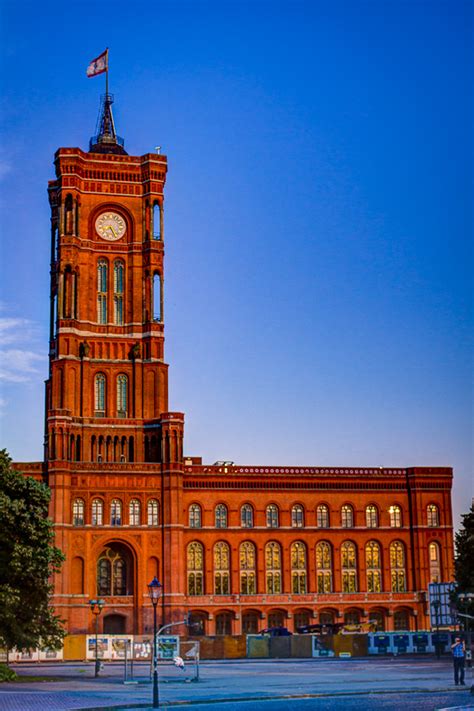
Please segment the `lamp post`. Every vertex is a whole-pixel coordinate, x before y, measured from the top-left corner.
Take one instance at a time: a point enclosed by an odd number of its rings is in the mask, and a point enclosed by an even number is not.
[[[89,602],[90,608],[95,617],[95,671],[94,675],[96,678],[99,676],[100,664],[98,653],[98,625],[99,617],[105,604],[103,599],[91,599]]]
[[[157,606],[161,593],[162,586],[155,576],[152,581],[148,585],[148,591],[153,607],[154,635],[153,633],[153,701],[152,708],[159,708],[158,681],[158,677],[157,642]]]
[[[471,670],[471,689],[470,687],[471,694],[474,694],[474,669],[472,663],[472,659],[470,622],[474,617],[467,613],[474,601],[474,593],[462,593],[458,593],[457,598],[466,612],[461,615],[463,619],[463,626],[467,637],[466,654],[466,660]]]

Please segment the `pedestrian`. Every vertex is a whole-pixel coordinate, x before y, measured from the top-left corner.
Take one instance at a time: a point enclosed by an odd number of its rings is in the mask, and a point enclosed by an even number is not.
[[[465,643],[460,637],[456,637],[454,642],[451,646],[453,657],[454,673],[454,677],[455,685],[465,685],[464,678],[465,670],[464,672],[465,656]]]

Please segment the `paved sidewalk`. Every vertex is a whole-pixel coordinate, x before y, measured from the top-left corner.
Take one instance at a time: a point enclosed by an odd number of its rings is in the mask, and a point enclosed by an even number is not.
[[[197,683],[183,683],[184,673],[172,666],[160,666],[160,705],[186,705],[205,702],[220,703],[264,700],[301,699],[342,696],[351,696],[399,694],[429,694],[435,697],[450,692],[462,708],[474,707],[474,697],[469,692],[471,672],[467,670],[466,687],[454,687],[452,680],[452,660],[372,658],[347,660],[246,660],[207,661],[201,663],[201,680]],[[38,711],[44,709],[54,711],[118,707],[130,709],[150,706],[152,690],[149,678],[149,665],[135,664],[135,673],[140,684],[123,685],[123,665],[107,663],[98,680],[93,678],[93,664],[30,664],[14,666],[15,670],[22,675],[55,677],[55,681],[3,684],[0,688],[0,710],[5,711]]]

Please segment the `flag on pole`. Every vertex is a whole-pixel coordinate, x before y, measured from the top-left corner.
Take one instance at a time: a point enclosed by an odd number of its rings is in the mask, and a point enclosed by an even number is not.
[[[108,70],[108,50],[106,49],[103,53],[96,58],[91,61],[87,68],[86,73],[89,78],[100,74]]]

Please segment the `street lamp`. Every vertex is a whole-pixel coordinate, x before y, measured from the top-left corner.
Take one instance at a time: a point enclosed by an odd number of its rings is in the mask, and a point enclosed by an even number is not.
[[[153,637],[153,701],[152,708],[159,708],[158,684],[157,653],[157,606],[161,593],[162,585],[155,576],[152,581],[148,585],[148,590],[151,601],[153,605],[154,632]]]
[[[466,613],[458,613],[464,620],[463,624],[467,639],[467,647],[466,660],[471,668],[471,694],[474,694],[474,676],[473,678],[474,670],[472,664],[472,659],[471,638],[470,623],[471,619],[474,619],[474,616],[467,614],[467,610],[471,610],[471,606],[474,601],[474,593],[464,593],[460,592],[457,596],[458,601],[461,603]]]
[[[97,678],[99,676],[100,664],[98,654],[98,625],[99,617],[105,604],[103,599],[91,599],[89,602],[90,608],[95,617],[95,672],[94,676]]]

